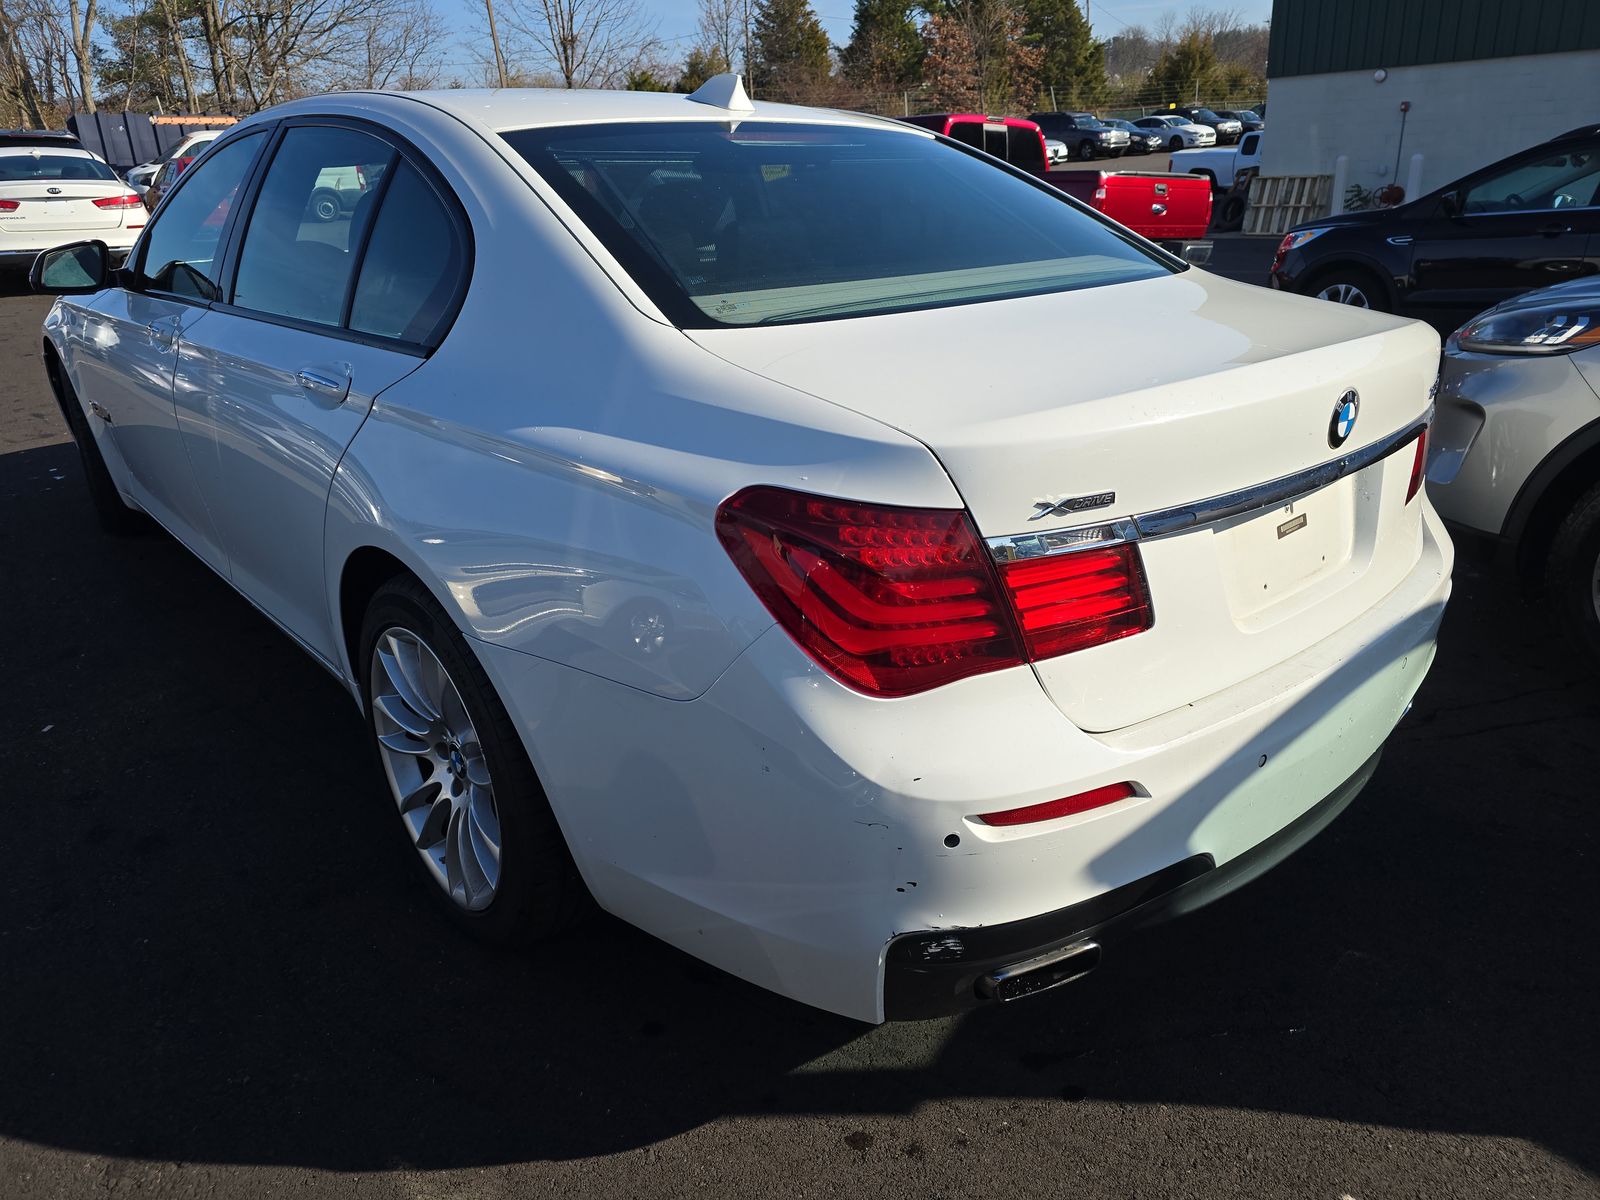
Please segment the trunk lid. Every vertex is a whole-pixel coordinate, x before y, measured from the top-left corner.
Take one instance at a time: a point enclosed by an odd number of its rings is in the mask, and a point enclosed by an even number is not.
[[[97,207],[92,201],[125,194],[130,190],[119,181],[77,180],[60,179],[6,184],[0,194],[0,198],[18,203],[16,210],[0,211],[0,230],[12,233],[39,231],[114,229],[120,227],[126,212],[143,210]]]
[[[1002,540],[1167,511],[1166,532],[1139,542],[1156,620],[1144,633],[1036,663],[1039,680],[1070,719],[1089,732],[1116,729],[1196,701],[1283,661],[1360,616],[1402,580],[1421,551],[1420,504],[1403,501],[1412,463],[1409,446],[1294,501],[1185,529],[1181,514],[1197,503],[1341,461],[1414,426],[1428,410],[1439,350],[1437,335],[1420,323],[1236,284],[1193,269],[1170,277],[980,305],[773,327],[689,331],[696,343],[740,366],[884,422],[926,443],[946,467],[985,539]],[[1328,444],[1337,401],[1352,387],[1360,393],[1356,426],[1338,450]],[[1044,510],[1082,496],[1102,501],[1091,509]]]

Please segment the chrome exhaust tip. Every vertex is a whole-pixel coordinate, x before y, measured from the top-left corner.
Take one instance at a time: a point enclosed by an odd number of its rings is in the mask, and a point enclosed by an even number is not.
[[[1082,978],[1100,964],[1102,950],[1098,943],[1086,940],[1069,944],[1042,955],[1000,968],[980,977],[977,983],[978,994],[984,998],[1004,1003],[1052,989]]]

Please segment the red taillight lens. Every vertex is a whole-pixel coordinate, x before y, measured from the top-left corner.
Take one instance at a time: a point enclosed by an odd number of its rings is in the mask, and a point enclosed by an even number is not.
[[[97,208],[110,209],[143,208],[143,202],[137,194],[131,193],[125,195],[100,198],[91,201]]]
[[[986,825],[1003,827],[1035,823],[1078,813],[1111,804],[1135,795],[1133,784],[1124,782],[1105,786],[1072,796],[1015,809],[980,815],[977,819]]]
[[[1036,660],[1074,651],[1141,632],[1153,625],[1153,613],[1137,547],[1128,543],[1003,564],[1000,575],[1019,619],[1029,658]]]
[[[1269,273],[1275,273],[1281,267],[1295,235],[1291,233],[1285,235],[1276,249]]]
[[[14,200],[6,200],[0,199],[0,212],[11,212],[16,211],[19,207],[19,202]]]
[[[716,517],[717,534],[738,568],[779,623],[818,663],[845,682],[872,695],[900,696],[1024,661],[1014,625],[995,586],[995,575],[965,511],[864,505],[758,485],[740,492],[723,503]]]
[[[1416,447],[1405,499],[1407,504],[1419,493],[1423,485],[1426,467],[1426,452],[1428,436],[1428,430],[1425,426],[1419,433],[1416,442]]]

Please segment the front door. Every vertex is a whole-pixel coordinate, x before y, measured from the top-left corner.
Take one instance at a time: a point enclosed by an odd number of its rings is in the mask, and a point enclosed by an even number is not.
[[[240,242],[228,303],[221,304],[180,343],[175,393],[201,488],[231,559],[234,584],[310,649],[330,663],[338,661],[336,623],[329,604],[322,547],[326,502],[338,464],[380,393],[424,362],[425,345],[454,287],[441,284],[445,264],[459,270],[461,241],[425,178],[376,134],[337,124],[287,126],[267,168]]]
[[[1492,305],[1519,293],[1567,281],[1592,271],[1585,254],[1597,213],[1596,192],[1600,185],[1600,144],[1581,143],[1554,153],[1547,149],[1469,180],[1444,201],[1440,211],[1418,223],[1412,242],[1412,284],[1407,305],[1413,313],[1452,328]]]
[[[111,288],[84,309],[82,334],[75,353],[80,391],[91,421],[106,426],[131,479],[135,500],[208,563],[226,575],[227,565],[180,439],[172,396],[178,342],[209,316],[209,303],[215,296],[219,249],[234,198],[266,136],[257,132],[226,145],[196,170],[152,223],[133,262],[131,288]]]

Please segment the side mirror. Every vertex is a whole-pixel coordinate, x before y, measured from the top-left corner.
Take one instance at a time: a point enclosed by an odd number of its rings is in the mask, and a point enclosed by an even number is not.
[[[95,240],[74,243],[41,252],[30,269],[29,282],[33,291],[51,294],[89,294],[106,288],[109,271],[108,248],[104,242]]]
[[[1441,193],[1438,203],[1438,211],[1441,216],[1448,218],[1455,218],[1461,215],[1461,208],[1460,193],[1453,191]]]

